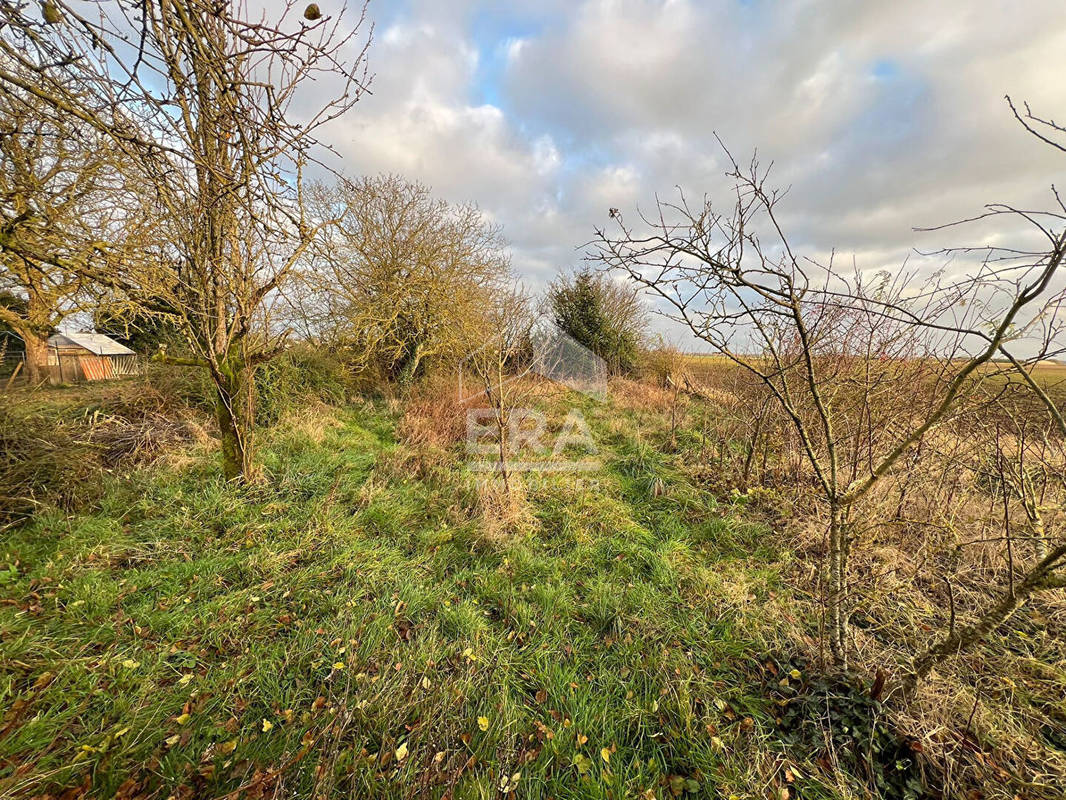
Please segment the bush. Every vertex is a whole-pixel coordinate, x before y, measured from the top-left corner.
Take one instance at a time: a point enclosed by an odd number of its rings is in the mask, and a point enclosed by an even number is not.
[[[892,728],[879,697],[884,679],[879,676],[871,688],[855,675],[838,676],[810,675],[798,668],[807,666],[802,659],[779,662],[772,658],[767,665],[773,665],[774,684],[771,692],[779,709],[779,741],[791,755],[801,754],[831,774],[838,774],[842,771],[860,780],[875,796],[903,800],[922,800],[933,796],[926,788],[919,756],[920,746]]]
[[[640,369],[642,377],[652,380],[659,386],[665,387],[680,384],[686,369],[686,359],[683,353],[676,347],[660,336],[655,343],[641,354]]]
[[[344,402],[348,395],[350,383],[347,372],[342,364],[329,354],[310,346],[300,346],[287,351],[257,368],[255,378],[257,401],[256,421],[259,426],[267,427],[276,423],[287,411],[315,401],[336,404]]]
[[[549,287],[547,297],[549,309],[554,323],[567,334],[606,361],[610,372],[617,375],[632,372],[637,364],[641,349],[646,323],[645,313],[635,288],[621,285],[606,275],[587,268],[572,275],[560,275]]]

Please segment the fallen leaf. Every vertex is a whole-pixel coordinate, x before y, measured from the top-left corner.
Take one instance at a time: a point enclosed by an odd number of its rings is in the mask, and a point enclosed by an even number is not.
[[[178,725],[183,725],[187,723],[191,717],[189,713],[183,713],[174,719]]]
[[[262,729],[263,733],[268,732],[273,728],[273,724],[268,720],[264,718],[262,721]]]
[[[403,761],[407,757],[408,753],[408,746],[406,742],[404,742],[396,749],[395,754],[397,761]]]
[[[489,726],[489,721],[487,717],[483,716],[479,716],[477,720],[479,728],[483,731],[487,731]]]
[[[605,763],[610,763],[610,751],[607,747],[603,747],[600,752],[601,757]]]

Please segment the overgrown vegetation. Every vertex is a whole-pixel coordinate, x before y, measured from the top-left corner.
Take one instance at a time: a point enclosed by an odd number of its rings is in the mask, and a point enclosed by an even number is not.
[[[109,480],[97,512],[70,518],[48,512],[10,537],[3,552],[11,572],[3,591],[16,602],[2,609],[6,706],[0,775],[5,793],[35,794],[82,786],[99,794],[222,794],[244,786],[248,794],[408,796],[413,789],[430,795],[485,796],[512,786],[526,796],[612,796],[743,791],[757,773],[778,784],[776,755],[762,750],[769,704],[745,674],[758,673],[764,627],[749,598],[776,605],[782,593],[775,566],[784,556],[759,543],[761,531],[696,489],[678,469],[633,458],[648,433],[602,409],[594,411],[605,467],[587,487],[561,476],[526,492],[537,530],[487,544],[473,477],[451,469],[418,479],[403,466],[416,447],[394,439],[395,414],[367,407],[296,415],[263,437],[264,485],[245,488],[220,481],[208,451],[194,444],[181,460],[140,473],[135,482]],[[666,495],[646,492],[649,469],[665,482]],[[764,559],[754,572],[743,564],[749,550]],[[85,643],[59,649],[62,639]],[[102,690],[112,702],[91,701]]]
[[[1055,606],[1040,602],[1025,619],[1027,647],[1041,647],[1043,667],[1006,631],[973,657],[997,665],[968,674],[1012,674],[1014,689],[968,675],[949,669],[917,696],[917,716],[865,682],[822,677],[817,606],[806,576],[818,547],[791,510],[789,488],[769,486],[780,454],[755,473],[749,494],[730,493],[725,476],[740,474],[744,450],[735,443],[716,445],[726,388],[706,392],[717,400],[619,380],[604,404],[555,389],[534,400],[554,427],[576,406],[591,422],[601,467],[592,473],[522,476],[508,497],[465,467],[464,407],[447,381],[421,387],[404,401],[303,406],[309,396],[299,391],[261,437],[261,482],[247,487],[221,481],[204,438],[174,442],[155,464],[94,475],[78,514],[54,500],[9,534],[2,553],[6,604],[0,612],[5,672],[0,784],[7,794],[187,794],[410,795],[474,797],[512,789],[524,796],[757,796],[768,787],[782,797],[923,796],[945,790],[953,795],[993,780],[1050,798],[1066,752],[1052,733],[1066,716],[1054,692],[1066,672]],[[916,582],[903,594],[904,574],[896,572],[900,611],[869,604],[862,647],[937,623],[936,585]],[[147,395],[143,384],[130,380],[96,396],[37,395],[37,414],[90,417]],[[102,690],[121,700],[104,704],[91,700]],[[707,386],[713,376],[703,368],[693,385]],[[965,729],[965,749],[951,746]]]
[[[561,330],[607,362],[611,374],[625,374],[633,371],[638,363],[642,349],[647,317],[636,288],[632,284],[618,282],[610,275],[586,267],[573,273],[559,275],[548,289],[546,303],[553,322]]]
[[[1062,355],[1066,205],[1055,191],[1043,212],[994,204],[972,222],[1007,220],[995,246],[942,251],[971,271],[932,276],[848,273],[797,251],[759,161],[731,163],[728,205],[662,201],[632,223],[615,207],[580,271],[558,276],[541,299],[547,322],[513,272],[499,225],[473,204],[452,204],[408,178],[334,176],[318,158],[315,131],[351,108],[367,87],[361,24],[287,1],[270,20],[237,3],[103,4],[90,17],[68,0],[46,0],[37,16],[26,3],[0,4],[0,323],[23,340],[27,385],[0,396],[0,795],[39,797],[510,797],[1043,798],[1059,797],[1066,777],[1066,421],[1054,358]],[[96,323],[155,352],[145,374],[111,383],[49,388],[47,337],[63,319],[90,311]],[[689,356],[660,337],[650,344],[643,291],[712,355]],[[1018,122],[1045,145],[1066,153],[1066,128],[1007,102]],[[1040,244],[1011,240],[1020,221]],[[311,108],[309,82],[332,89]]]

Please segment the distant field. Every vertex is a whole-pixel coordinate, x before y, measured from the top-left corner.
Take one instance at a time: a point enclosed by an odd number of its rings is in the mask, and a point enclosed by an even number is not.
[[[721,354],[691,353],[686,355],[689,371],[695,379],[709,383],[720,381],[731,373],[735,374],[743,370]],[[1066,407],[1066,364],[1051,362],[1041,362],[1033,370],[1033,376],[1055,401],[1061,407]],[[996,362],[984,368],[986,373],[999,371],[1009,366],[1000,362]],[[996,379],[1018,383],[1022,381],[1017,375],[1009,376],[1005,375]]]

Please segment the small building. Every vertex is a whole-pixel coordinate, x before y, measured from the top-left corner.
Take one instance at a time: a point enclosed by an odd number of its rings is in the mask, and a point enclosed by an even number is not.
[[[53,368],[54,377],[61,382],[108,379],[121,376],[136,374],[138,370],[137,355],[133,350],[103,334],[78,332],[65,332],[52,335],[48,340],[49,366]]]

